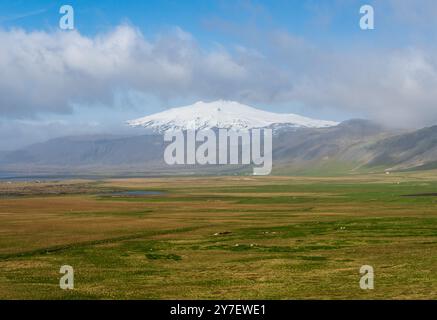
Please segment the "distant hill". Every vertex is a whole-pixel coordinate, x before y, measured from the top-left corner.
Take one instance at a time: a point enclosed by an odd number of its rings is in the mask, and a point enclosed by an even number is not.
[[[431,127],[409,132],[389,129],[367,120],[349,120],[334,126],[319,128],[281,128],[276,130],[273,139],[273,174],[326,174],[394,170],[417,170],[437,167],[437,126]],[[227,174],[250,173],[247,166],[169,166],[164,163],[163,158],[165,145],[161,133],[137,136],[85,136],[57,138],[18,150],[0,153],[0,175],[78,175],[97,174],[118,176],[123,175],[204,174]]]
[[[369,147],[369,152],[373,152],[374,156],[371,161],[368,162],[368,166],[382,166],[391,167],[392,170],[434,168],[437,161],[437,126],[430,127],[380,140]]]
[[[67,166],[86,165],[119,165],[139,163],[149,161],[153,161],[157,159],[163,145],[163,140],[160,136],[154,135],[144,135],[140,136],[89,136],[65,137],[53,139],[43,143],[35,144],[23,149],[4,154],[0,163],[17,164],[21,163],[39,165],[63,165]]]

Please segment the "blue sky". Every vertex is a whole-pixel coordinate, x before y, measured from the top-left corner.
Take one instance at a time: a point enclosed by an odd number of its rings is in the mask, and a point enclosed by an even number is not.
[[[364,117],[401,126],[421,126],[437,123],[436,97],[430,92],[437,82],[437,67],[435,50],[437,5],[433,0],[395,0],[373,1],[345,0],[273,0],[268,1],[254,0],[201,0],[181,1],[171,0],[125,1],[104,0],[98,1],[2,1],[0,5],[0,45],[4,48],[0,61],[5,76],[0,82],[0,133],[4,138],[0,149],[12,149],[30,143],[61,135],[113,132],[130,133],[123,121],[175,106],[192,103],[198,100],[231,99],[276,112],[295,112],[303,115],[331,120],[343,120],[354,117]],[[375,30],[362,31],[359,27],[359,7],[369,3],[375,8]],[[75,31],[59,30],[59,8],[66,3],[74,7],[75,13]]]
[[[219,0],[215,1],[195,0],[186,1],[168,0],[127,1],[105,0],[88,1],[84,0],[68,1],[0,1],[0,25],[5,28],[21,27],[27,30],[52,30],[56,28],[59,20],[59,7],[64,4],[70,4],[75,8],[77,29],[84,35],[91,35],[108,30],[121,23],[128,22],[140,28],[145,35],[151,36],[169,27],[178,26],[193,34],[206,46],[215,41],[226,44],[244,40],[233,28],[285,29],[313,41],[320,41],[328,44],[347,45],[359,35],[360,40],[369,44],[377,39],[379,35],[397,28],[405,29],[405,21],[397,21],[396,25],[389,25],[378,20],[379,27],[373,32],[372,37],[364,37],[358,26],[359,15],[358,11],[361,5],[371,3],[377,12],[381,8],[380,16],[389,16],[390,13],[383,1],[359,1],[313,0],[309,1],[293,0],[267,0],[262,1],[234,0]],[[386,45],[392,42],[402,42],[403,37],[396,37],[396,33],[391,33],[380,45]]]

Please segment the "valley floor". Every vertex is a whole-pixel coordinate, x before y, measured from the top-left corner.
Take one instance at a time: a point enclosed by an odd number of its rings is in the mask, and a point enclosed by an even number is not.
[[[0,183],[0,298],[7,299],[373,299],[437,299],[437,172],[430,171],[418,173],[393,173],[389,175],[367,175],[326,178],[294,177],[256,177],[242,176],[228,177],[121,179],[94,181],[90,180]],[[375,274],[375,289],[360,290],[360,268],[363,264],[373,266]],[[60,269],[61,265],[71,265],[74,270],[74,290],[59,289]]]

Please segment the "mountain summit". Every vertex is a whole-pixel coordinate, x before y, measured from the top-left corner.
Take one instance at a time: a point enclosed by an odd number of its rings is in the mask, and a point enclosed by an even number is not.
[[[144,127],[160,133],[170,130],[176,130],[224,128],[237,130],[270,127],[315,128],[335,126],[337,122],[312,119],[294,114],[282,114],[264,111],[233,101],[218,100],[213,102],[204,102],[200,101],[191,105],[171,109],[127,122],[129,125],[137,127]]]

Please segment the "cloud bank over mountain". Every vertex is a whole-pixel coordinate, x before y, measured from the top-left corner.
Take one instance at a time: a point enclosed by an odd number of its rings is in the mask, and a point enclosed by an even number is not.
[[[269,49],[250,48],[239,45],[225,47],[217,43],[206,49],[190,34],[179,28],[148,38],[132,25],[120,25],[108,33],[86,36],[76,31],[70,32],[25,31],[20,29],[4,30],[0,31],[1,52],[0,105],[2,116],[14,119],[30,118],[46,113],[64,114],[71,112],[74,104],[99,104],[112,106],[116,95],[126,95],[130,92],[139,92],[157,97],[161,102],[173,99],[229,99],[247,103],[267,105],[300,104],[310,109],[331,108],[352,113],[365,114],[371,118],[395,125],[420,126],[437,122],[437,54],[430,49],[412,47],[397,49],[324,49],[284,31],[271,32],[263,47]]]

